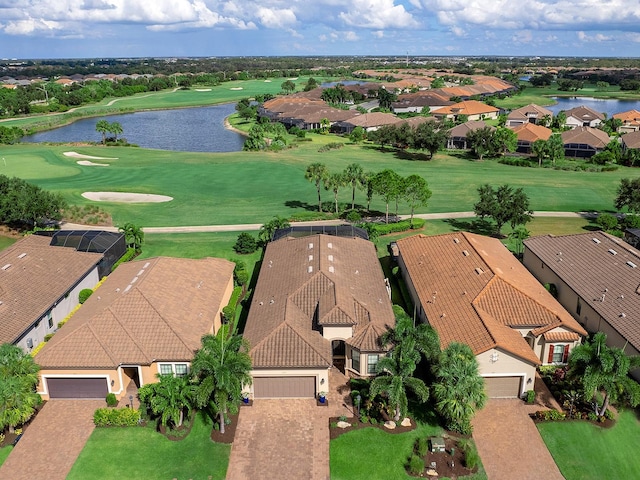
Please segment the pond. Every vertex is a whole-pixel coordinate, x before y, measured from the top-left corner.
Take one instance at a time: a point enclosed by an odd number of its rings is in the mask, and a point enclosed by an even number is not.
[[[550,110],[555,114],[562,110],[567,110],[584,105],[598,112],[602,112],[607,114],[608,119],[614,114],[623,112],[634,109],[640,110],[640,101],[636,100],[601,99],[589,97],[551,97],[558,103],[554,105],[545,107]]]
[[[179,109],[148,111],[78,120],[69,125],[23,137],[21,141],[34,143],[43,142],[62,142],[66,143],[91,141],[100,142],[103,136],[96,131],[96,123],[101,119],[122,124],[122,135],[130,143],[145,148],[176,151],[209,152],[230,152],[242,150],[245,137],[224,127],[224,119],[235,112],[235,104],[223,104],[214,106]]]

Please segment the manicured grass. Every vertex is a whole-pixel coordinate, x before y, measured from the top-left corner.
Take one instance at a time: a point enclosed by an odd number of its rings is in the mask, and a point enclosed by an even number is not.
[[[18,239],[14,238],[0,235],[0,251],[8,247],[14,243]]]
[[[612,479],[626,479],[637,478],[640,471],[640,458],[637,454],[637,446],[640,442],[640,424],[634,411],[622,411],[615,426],[609,429],[604,429],[586,422],[573,421],[559,422],[546,422],[538,424],[538,429],[561,472],[567,480]]]
[[[11,452],[13,448],[13,446],[6,446],[2,448],[0,448],[0,466],[1,466]]]
[[[121,191],[170,195],[175,199],[169,203],[145,204],[103,203],[99,205],[112,214],[115,225],[131,221],[144,227],[153,226],[263,223],[275,215],[288,216],[316,210],[316,192],[314,186],[303,177],[307,164],[320,161],[326,164],[330,171],[341,171],[350,163],[359,162],[368,172],[391,168],[403,176],[415,173],[425,176],[433,193],[428,207],[419,212],[471,211],[477,199],[477,187],[486,182],[496,185],[507,183],[515,187],[522,187],[530,197],[532,210],[571,211],[612,209],[617,187],[621,178],[640,176],[640,170],[623,167],[613,172],[593,173],[507,166],[492,160],[480,162],[441,153],[429,162],[388,151],[382,152],[371,144],[353,145],[338,137],[311,134],[312,141],[300,143],[298,147],[280,152],[188,153],[117,147],[74,147],[31,145],[7,146],[3,152],[8,164],[0,166],[0,173],[18,176],[50,190],[59,192],[72,204],[89,204],[80,194],[86,191]],[[78,166],[73,158],[65,157],[62,153],[72,149],[84,154],[114,158],[106,168]],[[318,147],[329,141],[344,141],[343,148],[319,154]],[[349,202],[350,192],[345,187],[338,197],[341,202]],[[385,205],[375,196],[372,207],[382,211]],[[355,200],[361,205],[365,204],[364,192],[358,191]],[[331,194],[323,190],[323,200],[330,201]],[[407,209],[401,204],[400,214]]]
[[[213,443],[210,439],[212,424],[209,420],[203,420],[198,414],[191,432],[184,440],[173,442],[155,431],[154,427],[99,428],[95,429],[81,453],[67,478],[83,480],[111,478],[168,479],[225,479],[231,445]]]

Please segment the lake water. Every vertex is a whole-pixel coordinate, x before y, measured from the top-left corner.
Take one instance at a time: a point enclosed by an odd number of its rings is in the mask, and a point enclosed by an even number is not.
[[[224,119],[235,111],[235,104],[224,104],[214,106],[178,109],[148,111],[78,120],[69,125],[23,137],[22,142],[74,142],[101,141],[103,136],[94,129],[98,120],[105,119],[109,122],[119,122],[122,126],[123,132],[120,136],[126,138],[128,142],[144,148],[178,151],[209,152],[229,152],[242,150],[244,142],[243,136],[224,127]]]
[[[635,109],[640,111],[640,101],[630,100],[602,99],[598,99],[590,97],[553,97],[557,104],[545,107],[556,114],[561,110],[567,110],[584,105],[598,112],[602,112],[607,114],[607,118],[610,118],[613,114]]]

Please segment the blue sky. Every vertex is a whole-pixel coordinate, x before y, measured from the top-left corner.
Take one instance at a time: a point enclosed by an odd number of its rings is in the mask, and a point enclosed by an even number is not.
[[[0,58],[60,58],[275,55],[472,55],[640,57],[640,0],[111,0],[0,0]]]

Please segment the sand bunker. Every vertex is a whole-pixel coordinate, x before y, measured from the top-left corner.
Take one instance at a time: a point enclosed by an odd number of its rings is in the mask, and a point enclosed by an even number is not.
[[[85,159],[94,160],[117,160],[117,158],[109,157],[104,157],[90,156],[71,151],[67,152],[64,152],[63,155],[68,157]]]
[[[108,167],[109,165],[110,164],[96,163],[86,160],[79,160],[81,161],[77,161],[76,163],[83,166],[91,166]]]
[[[243,87],[231,87],[230,90],[243,90]]]
[[[263,81],[266,83],[271,83],[271,80],[267,80],[269,79]]]
[[[213,89],[208,88],[206,89],[195,89],[195,91],[200,92],[209,92]]]
[[[85,192],[81,194],[85,198],[93,201],[106,202],[133,203],[158,203],[170,201],[174,199],[170,196],[160,195],[122,192]]]

